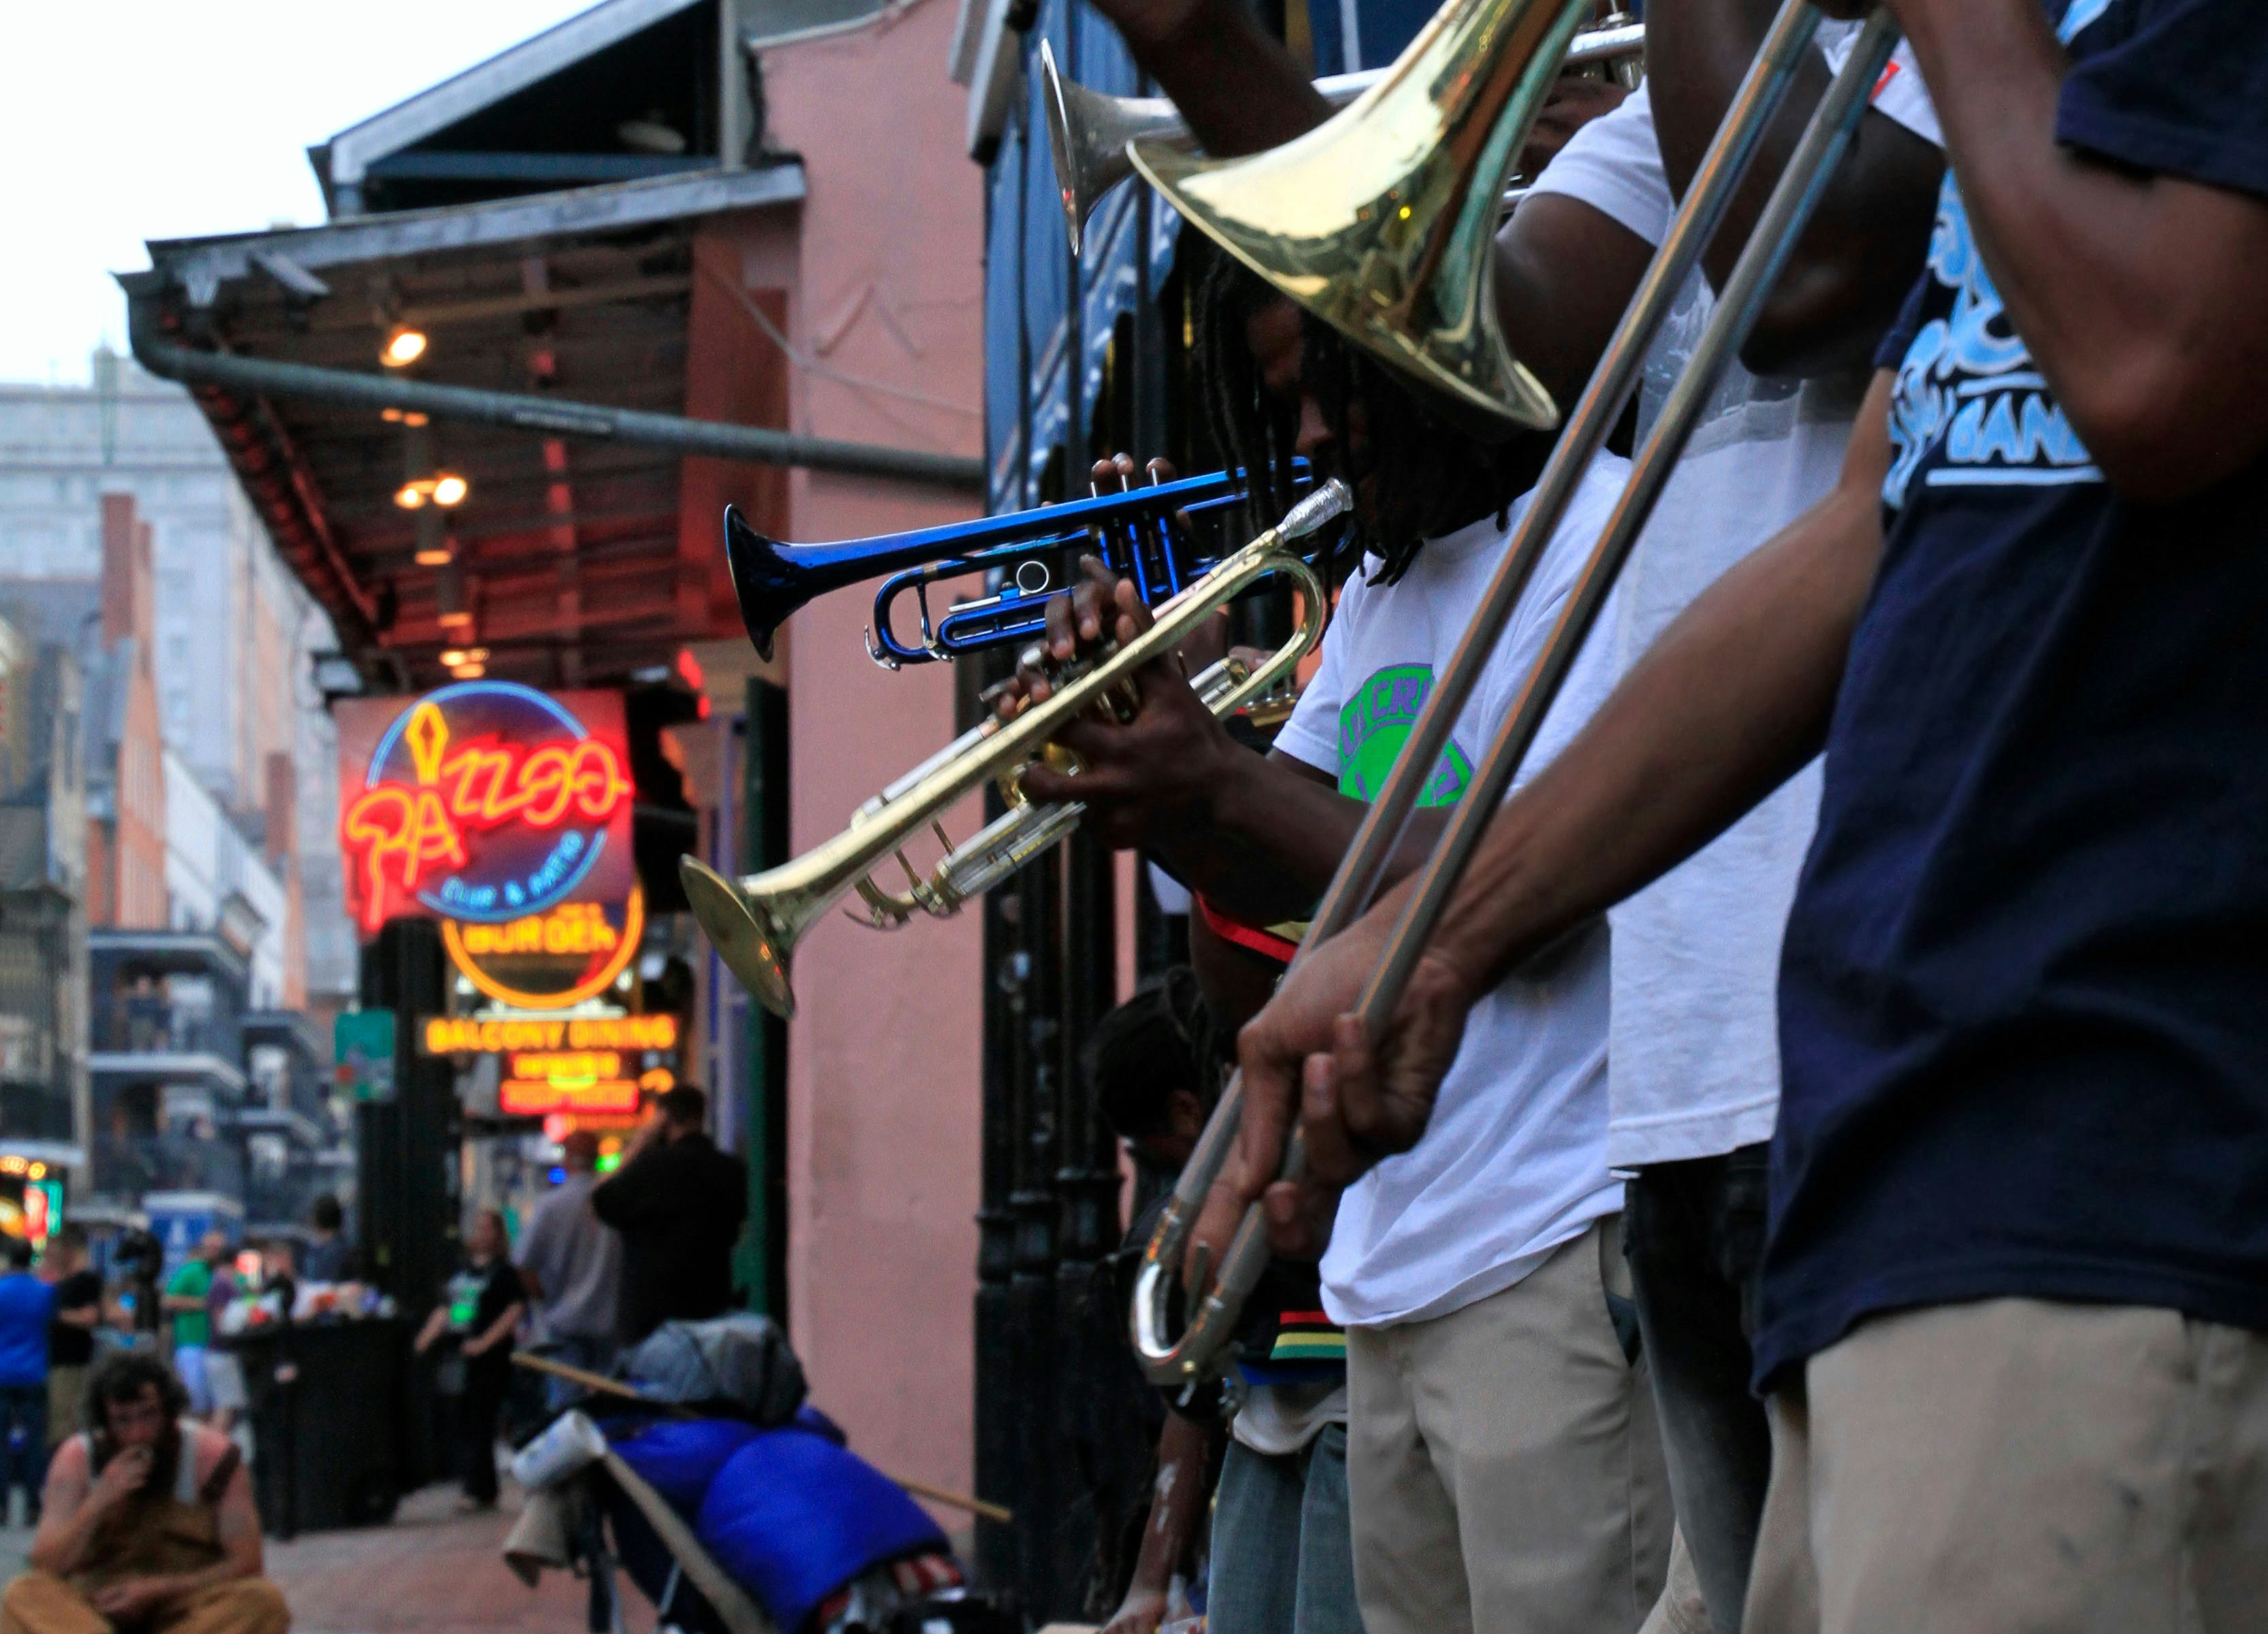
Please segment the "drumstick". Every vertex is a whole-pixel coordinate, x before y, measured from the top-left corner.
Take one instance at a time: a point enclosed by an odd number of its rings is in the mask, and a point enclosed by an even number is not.
[[[591,1390],[627,1399],[684,1419],[698,1418],[703,1416],[680,1403],[660,1402],[647,1397],[633,1387],[587,1370],[547,1358],[515,1351],[511,1359],[517,1365],[561,1378]],[[1012,1511],[1004,1505],[883,1473],[898,1485],[918,1496],[1005,1524],[1012,1523]]]

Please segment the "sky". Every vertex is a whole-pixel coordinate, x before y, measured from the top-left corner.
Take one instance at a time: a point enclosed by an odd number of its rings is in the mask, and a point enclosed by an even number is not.
[[[148,267],[144,240],[321,223],[326,215],[305,148],[585,8],[587,0],[0,0],[0,381],[85,383],[90,353],[101,342],[124,348],[123,300],[109,274]]]

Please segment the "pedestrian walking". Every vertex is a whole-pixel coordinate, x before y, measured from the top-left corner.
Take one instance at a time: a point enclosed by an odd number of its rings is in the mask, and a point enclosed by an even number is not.
[[[577,1130],[564,1141],[563,1181],[539,1201],[528,1215],[517,1260],[522,1281],[541,1317],[542,1338],[550,1352],[563,1362],[601,1372],[611,1363],[619,1335],[622,1248],[620,1234],[600,1220],[591,1204],[600,1143],[593,1132]],[[553,1407],[559,1408],[575,1389],[564,1380],[548,1380]]]
[[[449,1336],[457,1340],[464,1373],[457,1415],[460,1475],[468,1506],[492,1508],[497,1498],[495,1446],[499,1415],[511,1382],[514,1333],[526,1308],[522,1282],[508,1255],[509,1242],[501,1212],[488,1208],[477,1213],[467,1239],[467,1264],[450,1280],[415,1343],[421,1356]]]

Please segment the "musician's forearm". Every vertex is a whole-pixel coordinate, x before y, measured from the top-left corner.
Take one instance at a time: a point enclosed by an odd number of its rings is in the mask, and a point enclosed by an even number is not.
[[[1571,746],[1500,811],[1433,938],[1433,948],[1477,992],[1566,930],[1627,897],[1705,844],[1818,752],[1880,547],[1879,460],[1863,458],[1829,499],[1726,575],[1662,636]],[[1877,416],[1887,394],[1887,376],[1878,380],[1868,410]],[[1880,420],[1862,418],[1862,436],[1882,437]]]
[[[1742,351],[1742,362],[1759,373],[1800,377],[1864,367],[1910,288],[1927,242],[1944,164],[1934,146],[1881,114],[1869,114],[1862,121],[1852,151],[1837,168]],[[1778,11],[1777,0],[1679,0],[1651,9],[1647,18],[1652,94],[1660,147],[1673,192],[1683,199]],[[1809,52],[1783,109],[1764,136],[1747,180],[1704,259],[1711,281],[1723,286],[1830,81],[1822,58]]]
[[[1328,117],[1331,110],[1282,44],[1266,33],[1250,10],[1230,0],[1198,0],[1156,30],[1122,21],[1121,28],[1139,64],[1158,81],[1160,90],[1172,99],[1209,154],[1227,157],[1263,151],[1300,136]]]
[[[1254,764],[1222,784],[1210,806],[1204,834],[1191,838],[1189,866],[1204,881],[1189,880],[1222,910],[1254,924],[1307,917],[1331,882],[1364,821],[1368,807],[1281,762],[1254,759]],[[1383,874],[1389,886],[1424,864],[1445,820],[1439,811],[1415,813]]]
[[[2138,500],[2169,500],[2201,490],[2250,462],[2268,442],[2268,428],[2255,383],[2268,361],[2268,324],[2257,313],[2257,268],[2268,249],[2268,210],[2257,199],[2171,176],[2138,173],[2098,161],[2059,140],[2069,59],[2035,0],[1897,0],[1896,7],[1928,79],[1960,181],[1969,224],[2010,320],[2087,446],[2114,486]]]
[[[1138,1556],[1136,1585],[1164,1591],[1185,1554],[1210,1497],[1204,1479],[1211,1452],[1211,1432],[1204,1426],[1169,1411],[1159,1444],[1159,1468],[1151,1512]]]
[[[1203,805],[1156,836],[1152,845],[1172,871],[1222,912],[1248,924],[1263,924],[1304,917],[1312,910],[1361,817],[1361,806],[1283,762],[1241,750],[1226,757]]]

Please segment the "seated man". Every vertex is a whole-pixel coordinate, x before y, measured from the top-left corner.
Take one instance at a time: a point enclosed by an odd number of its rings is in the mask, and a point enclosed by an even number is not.
[[[144,1354],[115,1356],[96,1370],[86,1394],[90,1431],[72,1437],[57,1450],[48,1471],[41,1520],[28,1554],[29,1569],[0,1593],[0,1634],[107,1634],[113,1629],[149,1630],[154,1634],[285,1634],[291,1617],[282,1594],[262,1578],[262,1542],[249,1476],[228,1437],[180,1419],[188,1406],[184,1387],[160,1363]]]

